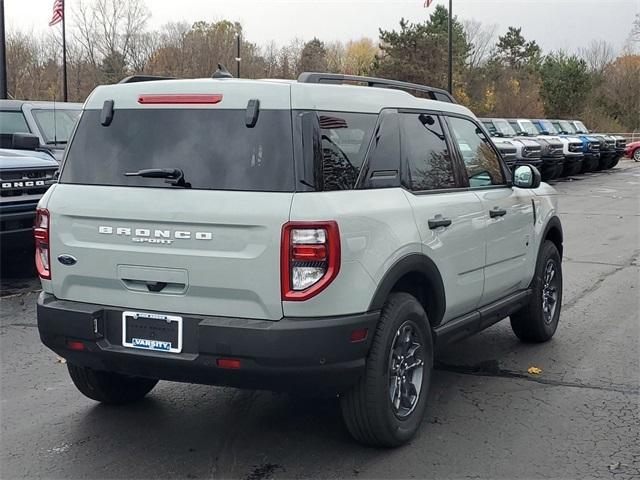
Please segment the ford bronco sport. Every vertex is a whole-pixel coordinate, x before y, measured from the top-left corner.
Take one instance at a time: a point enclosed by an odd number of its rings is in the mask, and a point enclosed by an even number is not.
[[[159,379],[249,388],[338,394],[347,429],[360,443],[395,447],[409,440],[422,422],[432,373],[434,349],[481,330],[508,316],[516,336],[526,342],[543,342],[552,338],[558,324],[562,295],[562,233],[553,188],[541,183],[536,167],[521,165],[511,174],[474,114],[439,91],[426,87],[378,79],[327,74],[302,74],[297,81],[249,80],[226,78],[145,81],[97,87],[89,97],[65,158],[59,180],[41,200],[36,221],[36,261],[43,288],[36,307],[41,341],[66,359],[71,379],[85,396],[110,405],[136,401],[151,391]]]

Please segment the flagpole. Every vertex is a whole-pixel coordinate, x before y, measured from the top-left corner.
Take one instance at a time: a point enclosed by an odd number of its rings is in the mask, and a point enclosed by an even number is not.
[[[63,101],[66,102],[68,101],[67,78],[67,72],[66,49],[66,34],[65,25],[66,21],[65,8],[65,1],[63,0],[62,5],[62,37],[63,59]]]
[[[4,20],[4,0],[0,0],[0,99],[7,99],[8,97],[7,79],[6,62],[6,42]]]
[[[452,83],[453,70],[452,59],[453,55],[452,38],[452,0],[449,0],[449,6],[448,31],[448,92],[452,94],[453,93],[452,88],[453,88]]]

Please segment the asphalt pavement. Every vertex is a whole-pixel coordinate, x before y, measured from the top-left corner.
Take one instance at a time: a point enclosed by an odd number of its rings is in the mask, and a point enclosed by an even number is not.
[[[553,340],[540,346],[518,343],[506,320],[473,337],[453,345],[439,355],[424,423],[418,435],[406,446],[393,450],[362,447],[352,441],[341,423],[337,401],[313,399],[289,395],[163,382],[143,401],[126,407],[105,407],[83,397],[75,389],[61,360],[39,343],[34,309],[38,286],[33,277],[6,264],[30,260],[29,253],[3,259],[3,273],[0,324],[0,478],[236,478],[254,480],[273,478],[598,478],[605,479],[640,478],[640,203],[640,164],[623,160],[614,170],[578,176],[555,184],[560,196],[560,212],[565,232],[564,297],[559,329]],[[542,369],[540,376],[526,373],[531,365]]]

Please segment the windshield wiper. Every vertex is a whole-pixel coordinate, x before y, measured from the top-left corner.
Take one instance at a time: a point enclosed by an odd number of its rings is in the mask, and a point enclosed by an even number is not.
[[[54,140],[52,141],[47,141],[46,144],[49,145],[66,144],[69,142],[66,140]]]
[[[176,186],[184,188],[191,188],[191,184],[185,181],[184,174],[181,169],[173,168],[156,168],[152,169],[145,169],[134,172],[127,172],[123,174],[126,176],[138,176],[146,178],[160,178],[169,179],[165,182],[173,186]]]

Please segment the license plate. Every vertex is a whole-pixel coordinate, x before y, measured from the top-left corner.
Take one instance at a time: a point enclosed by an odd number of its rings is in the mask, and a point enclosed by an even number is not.
[[[163,352],[178,353],[182,352],[182,317],[167,315],[138,312],[126,311],[122,315],[122,329],[123,337],[122,344],[126,347]]]

